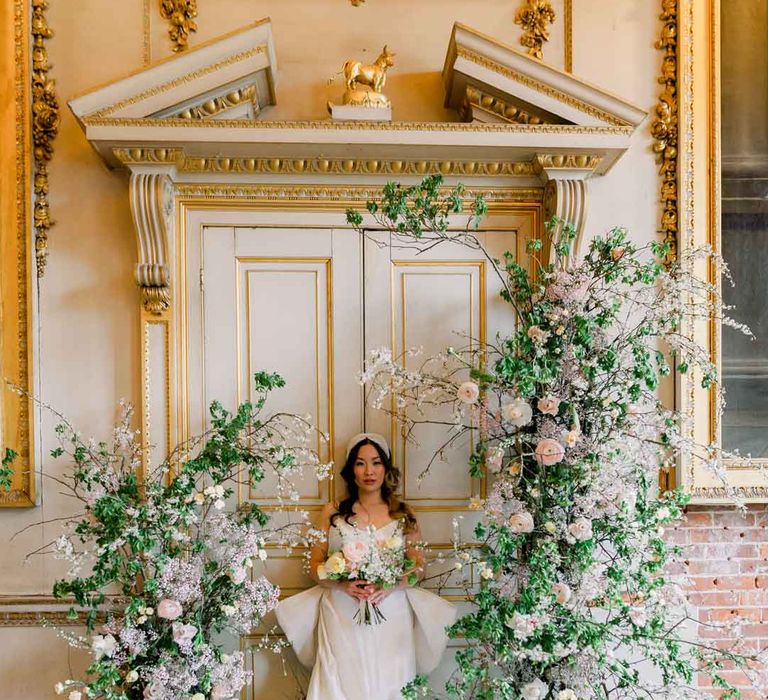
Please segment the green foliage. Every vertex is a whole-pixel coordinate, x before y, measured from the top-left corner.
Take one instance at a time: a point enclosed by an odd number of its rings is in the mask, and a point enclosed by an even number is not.
[[[456,360],[458,368],[402,372],[397,361],[382,364],[371,382],[397,395],[398,417],[410,429],[429,418],[407,418],[410,407],[420,417],[428,404],[453,407],[456,435],[472,434],[469,474],[493,479],[481,522],[476,527],[473,554],[457,546],[457,559],[482,574],[472,609],[455,623],[449,633],[467,644],[456,653],[457,671],[445,687],[449,697],[488,700],[534,697],[527,683],[542,682],[547,690],[537,700],[556,700],[559,693],[573,688],[577,698],[659,697],[691,683],[699,672],[708,673],[727,698],[738,694],[719,672],[729,663],[742,668],[749,658],[682,638],[678,630],[687,616],[684,606],[666,602],[674,590],[666,568],[681,552],[663,538],[663,527],[679,519],[689,498],[680,491],[657,494],[657,471],[695,448],[681,433],[677,415],[665,408],[655,394],[661,380],[674,372],[696,372],[705,388],[717,378],[707,353],[681,333],[693,314],[714,313],[713,289],[697,282],[683,262],[670,264],[668,244],[655,243],[640,249],[621,227],[591,239],[579,260],[573,258],[576,228],[555,218],[548,222],[546,236],[528,243],[534,266],[527,270],[507,251],[500,260],[491,258],[472,234],[487,206],[476,199],[466,229],[459,229],[456,217],[464,210],[461,185],[445,192],[439,175],[407,188],[388,182],[379,200],[366,205],[373,222],[419,250],[448,240],[484,252],[501,282],[501,297],[511,305],[510,324],[493,347],[473,339],[473,352],[450,351],[435,365],[444,368],[446,355]],[[564,456],[552,465],[539,460],[535,450],[547,440],[561,443]],[[651,691],[636,664],[641,657],[660,672],[664,685]],[[504,406],[519,401],[532,412],[529,422],[505,422]],[[476,383],[477,402],[457,394],[460,373]],[[427,682],[421,677],[404,689],[406,699],[429,695]],[[367,219],[351,210],[347,221],[364,234]],[[488,474],[487,463],[500,449],[503,455],[495,474]],[[555,409],[541,407],[550,397],[556,397]],[[547,248],[552,250],[552,261],[541,259]]]
[[[0,463],[0,487],[4,488],[9,492],[11,488],[11,481],[14,472],[12,464],[19,454],[11,448],[6,448],[5,453]]]

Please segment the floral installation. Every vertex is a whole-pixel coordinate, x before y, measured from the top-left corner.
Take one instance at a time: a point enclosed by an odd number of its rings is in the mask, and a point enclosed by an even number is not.
[[[717,373],[705,349],[691,340],[690,327],[715,317],[748,334],[747,328],[724,317],[717,289],[695,277],[695,267],[712,263],[726,275],[725,264],[707,249],[690,250],[669,264],[666,244],[636,245],[621,227],[593,239],[581,261],[572,261],[573,227],[554,219],[549,226],[550,256],[543,240],[533,240],[527,247],[537,269],[528,272],[507,252],[500,261],[489,254],[474,231],[487,208],[482,198],[475,199],[465,228],[455,228],[455,218],[464,208],[462,186],[443,193],[441,176],[431,176],[412,187],[387,183],[380,200],[367,203],[368,216],[349,209],[347,221],[364,236],[367,228],[388,230],[395,244],[426,252],[447,241],[484,253],[510,307],[509,331],[484,345],[472,338],[467,350],[452,348],[424,360],[415,349],[398,358],[385,348],[371,353],[362,377],[372,405],[393,413],[407,438],[423,423],[451,424],[442,451],[454,445],[474,444],[469,466],[473,477],[488,477],[488,497],[473,504],[483,515],[473,532],[474,549],[462,541],[460,522],[455,522],[456,568],[480,571],[480,585],[472,593],[474,605],[448,632],[467,644],[456,653],[457,668],[444,688],[449,697],[485,700],[607,700],[615,698],[712,698],[707,690],[696,688],[699,674],[709,677],[722,698],[740,698],[724,670],[741,669],[765,691],[765,660],[740,647],[737,633],[732,647],[718,648],[695,633],[713,623],[698,622],[686,602],[685,577],[671,574],[680,549],[664,540],[664,529],[682,517],[687,498],[680,490],[658,495],[658,470],[671,467],[681,455],[703,461],[727,487],[723,455],[717,445],[696,445],[686,436],[689,417],[664,407],[657,394],[660,379],[673,371],[693,373],[698,382],[718,393]],[[418,678],[403,691],[406,698],[437,697],[424,678]],[[426,464],[425,473],[440,459],[438,453]],[[435,419],[436,406],[450,415]]]
[[[167,460],[141,477],[142,450],[137,431],[131,429],[132,408],[124,403],[111,443],[86,440],[60,415],[56,431],[60,443],[51,456],[72,460],[72,470],[54,479],[85,508],[65,521],[62,535],[36,553],[52,553],[69,564],[66,577],[54,583],[54,596],[75,601],[68,613],[73,621],[84,617],[87,634],[79,636],[62,633],[72,646],[89,650],[93,658],[86,680],[68,679],[54,689],[71,700],[221,700],[238,697],[249,678],[242,652],[227,653],[223,635],[248,633],[278,603],[279,589],[254,569],[267,558],[269,544],[290,547],[310,544],[319,534],[307,526],[307,514],[295,510],[296,493],[292,480],[309,468],[322,480],[331,470],[308,445],[316,431],[307,418],[285,413],[264,414],[267,395],[286,383],[278,374],[256,373],[254,399],[229,412],[216,401],[210,407],[210,430],[177,449]],[[276,478],[278,498],[286,511],[279,526],[267,527],[268,516],[254,504],[234,509],[232,499],[237,485],[262,482],[269,470]]]
[[[330,552],[325,562],[318,565],[317,572],[319,580],[362,580],[386,588],[394,588],[403,577],[407,577],[409,585],[415,585],[419,578],[414,570],[417,562],[406,555],[406,542],[398,528],[391,534],[371,526],[365,528],[355,528],[354,534],[343,534],[343,544],[341,550]],[[359,624],[378,624],[387,620],[377,605],[366,600],[361,600],[354,619]]]

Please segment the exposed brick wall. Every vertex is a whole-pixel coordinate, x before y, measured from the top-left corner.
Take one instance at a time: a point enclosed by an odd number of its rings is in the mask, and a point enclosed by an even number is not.
[[[703,624],[699,630],[699,636],[722,646],[733,644],[733,639],[728,630],[707,627],[705,623],[724,623],[739,617],[745,621],[739,630],[744,648],[756,651],[768,647],[768,509],[764,506],[750,507],[745,515],[734,508],[692,506],[687,509],[686,520],[667,532],[669,540],[683,546],[683,561],[676,569],[678,573],[686,573],[690,581],[689,601],[698,608],[698,621]],[[744,675],[737,670],[724,673],[734,685],[745,686]],[[744,700],[765,700],[762,695],[745,689],[742,693]],[[709,680],[702,678],[700,684],[709,686]],[[718,692],[713,689],[713,696],[719,696]]]

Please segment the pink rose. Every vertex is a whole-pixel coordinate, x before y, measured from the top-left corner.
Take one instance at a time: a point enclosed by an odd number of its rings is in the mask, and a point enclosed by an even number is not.
[[[544,466],[550,466],[559,463],[563,459],[565,452],[564,447],[556,440],[549,438],[544,438],[537,443],[535,450],[535,457],[538,462]]]
[[[560,405],[560,400],[556,397],[549,396],[538,399],[537,406],[540,411],[545,414],[556,416],[559,411]]]
[[[611,256],[614,261],[618,261],[624,256],[625,250],[625,246],[618,246],[611,249]]]
[[[457,390],[457,397],[462,403],[473,404],[477,402],[480,393],[478,385],[474,382],[468,381],[462,383]]]
[[[160,601],[157,607],[157,615],[161,618],[169,620],[174,620],[181,616],[183,612],[182,605],[177,601],[173,599],[167,599],[167,598]]]
[[[342,550],[345,558],[351,563],[357,563],[363,560],[368,553],[368,545],[361,540],[353,540],[344,544]]]
[[[228,693],[225,687],[217,684],[212,687],[211,692],[211,696],[212,700],[223,700],[226,698],[231,698],[233,693]]]
[[[174,641],[180,646],[191,644],[197,632],[197,628],[193,625],[174,622],[172,626],[172,633]]]

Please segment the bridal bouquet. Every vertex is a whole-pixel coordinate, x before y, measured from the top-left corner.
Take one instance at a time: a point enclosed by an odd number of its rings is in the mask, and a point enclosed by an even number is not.
[[[342,549],[331,553],[323,564],[318,565],[318,577],[322,580],[328,579],[349,581],[360,580],[386,588],[393,588],[404,576],[408,576],[408,583],[413,586],[418,579],[414,569],[417,563],[406,555],[405,540],[398,530],[388,536],[370,525],[368,528],[358,530],[353,537],[345,537]],[[386,619],[376,604],[361,600],[354,619],[359,624],[378,624]]]

